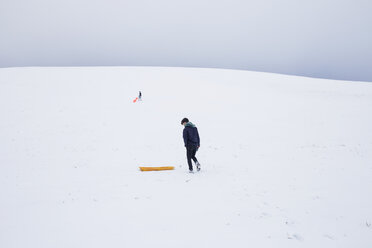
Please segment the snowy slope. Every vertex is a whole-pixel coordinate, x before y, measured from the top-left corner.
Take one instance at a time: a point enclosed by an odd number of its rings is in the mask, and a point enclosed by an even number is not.
[[[122,67],[100,68],[18,68],[0,69],[0,247],[56,248],[61,247],[325,247],[372,247],[372,83],[333,81],[244,71],[180,68]],[[183,117],[187,117],[198,126],[201,138],[201,147],[197,155],[202,165],[202,172],[188,175],[180,121]],[[177,170],[160,172],[139,172],[138,165],[175,165]],[[144,101],[137,103],[132,102],[141,89]]]

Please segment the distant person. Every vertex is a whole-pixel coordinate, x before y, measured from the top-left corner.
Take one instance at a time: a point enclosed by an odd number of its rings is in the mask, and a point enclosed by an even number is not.
[[[199,170],[200,172],[201,166],[197,159],[195,155],[200,146],[200,140],[199,136],[198,131],[195,125],[192,123],[186,118],[183,118],[180,124],[184,126],[183,132],[183,136],[184,142],[187,152],[187,160],[189,168],[189,172],[193,174],[193,168],[191,160],[195,161],[196,166],[198,172]]]
[[[139,101],[142,101],[142,94],[140,90],[139,93],[139,98],[138,96]]]

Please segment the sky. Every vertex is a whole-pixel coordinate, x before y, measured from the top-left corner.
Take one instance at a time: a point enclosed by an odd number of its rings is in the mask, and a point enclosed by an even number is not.
[[[186,1],[168,0],[151,1],[147,0],[10,0],[0,0],[0,67],[39,66],[172,66],[221,68],[251,70],[334,79],[372,81],[372,14],[372,1],[366,0],[211,0],[190,0]]]

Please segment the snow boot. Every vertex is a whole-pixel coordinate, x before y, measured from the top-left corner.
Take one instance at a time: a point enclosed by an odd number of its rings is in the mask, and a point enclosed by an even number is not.
[[[200,163],[197,161],[196,163],[197,171],[200,171],[201,167]]]

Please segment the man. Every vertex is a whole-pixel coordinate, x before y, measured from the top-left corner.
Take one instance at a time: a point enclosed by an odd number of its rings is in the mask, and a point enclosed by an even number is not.
[[[193,168],[191,160],[195,162],[197,169],[197,171],[200,171],[200,164],[195,156],[195,155],[197,151],[200,146],[200,140],[199,136],[198,131],[194,124],[190,122],[187,118],[183,118],[180,124],[184,126],[183,135],[184,142],[187,152],[187,160],[189,168],[189,172],[193,174]]]

